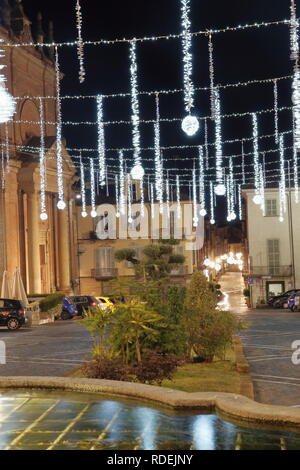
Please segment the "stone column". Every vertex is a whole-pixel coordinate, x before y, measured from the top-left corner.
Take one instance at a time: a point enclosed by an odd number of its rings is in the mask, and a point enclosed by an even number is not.
[[[27,193],[27,208],[28,230],[28,267],[29,289],[29,294],[37,294],[41,293],[41,278],[40,255],[40,251],[39,246],[40,242],[39,237],[39,214],[38,195],[35,191],[34,193]]]
[[[58,241],[58,253],[59,275],[59,290],[63,292],[70,293],[70,245],[69,228],[68,205],[65,210],[58,210],[58,227],[57,231]]]

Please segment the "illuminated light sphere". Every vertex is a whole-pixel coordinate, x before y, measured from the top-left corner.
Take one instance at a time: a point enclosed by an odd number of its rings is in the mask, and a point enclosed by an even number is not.
[[[84,218],[88,217],[86,216],[88,215],[86,211],[82,211],[81,216]]]
[[[81,194],[77,194],[76,197],[76,199],[80,200],[81,198]]]
[[[216,271],[218,271],[219,272],[222,268],[220,264],[216,264],[215,267]]]
[[[120,213],[118,211],[116,214],[117,219],[118,218],[120,218]]]
[[[199,220],[198,217],[194,217],[193,220],[193,226],[195,227],[199,226],[198,225]]]
[[[92,210],[91,213],[91,217],[93,218],[97,217],[97,213],[96,210]]]
[[[6,89],[1,86],[0,89],[0,123],[4,123],[12,119],[13,116],[16,110],[16,102],[12,96],[8,93]]]
[[[229,222],[232,220],[231,215],[228,215],[227,220]]]
[[[66,207],[66,203],[62,200],[60,200],[57,204],[57,208],[60,210],[64,210]]]
[[[214,225],[215,224],[215,220],[213,219],[211,219],[210,222],[210,224]]]
[[[235,220],[236,218],[236,214],[233,212],[230,214],[231,220]]]
[[[182,129],[188,136],[192,136],[196,134],[200,127],[198,119],[194,116],[189,115],[185,117],[182,122]]]
[[[40,218],[42,221],[46,221],[48,218],[48,217],[47,213],[44,212],[40,214]]]
[[[130,217],[129,216],[128,221],[130,224],[133,222],[133,219]]]
[[[262,197],[259,195],[255,195],[253,198],[253,200],[254,204],[259,205],[262,203]]]
[[[282,222],[284,221],[284,219],[281,215],[281,217],[279,217],[279,221]]]
[[[227,263],[230,264],[235,264],[235,260],[233,258],[229,257],[227,260]]]
[[[207,211],[205,209],[201,209],[200,212],[200,216],[205,217],[207,215]]]
[[[209,258],[206,258],[203,263],[205,266],[210,266],[211,262]]]
[[[131,173],[131,175],[134,180],[141,180],[144,176],[145,172],[142,166],[140,165],[136,165],[132,168]]]
[[[226,192],[226,188],[224,184],[218,184],[215,188],[215,194],[218,196],[224,196]]]
[[[212,261],[210,264],[210,268],[213,269],[215,268],[215,262]]]

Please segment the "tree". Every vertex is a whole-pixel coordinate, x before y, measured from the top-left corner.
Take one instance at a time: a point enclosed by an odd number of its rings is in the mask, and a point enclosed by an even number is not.
[[[173,246],[179,244],[179,241],[170,239],[172,240],[162,240],[156,244],[152,244],[144,248],[142,260],[137,260],[135,249],[124,249],[116,251],[115,258],[118,261],[128,261],[132,263],[134,267],[136,276],[138,278],[142,278],[145,280],[158,280],[167,277],[171,272],[171,271],[179,265],[184,263],[185,259],[184,255],[173,254]]]
[[[93,348],[92,352],[95,357],[102,357],[109,354],[110,349],[109,347],[109,343],[107,340],[107,328],[111,325],[112,321],[112,314],[111,310],[107,308],[103,309],[99,307],[95,307],[91,312],[89,309],[85,312],[85,318],[81,322],[88,330],[90,332],[93,339]]]

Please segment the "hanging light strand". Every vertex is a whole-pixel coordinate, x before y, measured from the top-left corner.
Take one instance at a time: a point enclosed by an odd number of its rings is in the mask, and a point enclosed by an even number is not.
[[[290,28],[291,56],[291,60],[294,62],[295,70],[297,70],[299,65],[299,23],[297,17],[296,7],[296,3],[295,0],[291,0],[291,5],[290,9],[291,11]]]
[[[207,171],[209,168],[209,161],[208,138],[208,129],[207,118],[205,118],[204,125],[204,126],[205,144],[204,142],[205,150],[205,165]]]
[[[274,118],[275,136],[275,142],[278,146],[279,140],[279,134],[278,115],[278,84],[276,80],[274,80]]]
[[[141,179],[144,175],[144,171],[142,167],[141,160],[141,147],[140,124],[140,113],[138,93],[138,70],[137,61],[136,42],[134,39],[130,44],[130,69],[131,91],[131,106],[132,110],[131,117],[132,130],[132,134],[134,153],[134,166],[132,170],[132,177],[135,179]]]
[[[150,185],[150,197],[151,213],[151,217],[153,220],[155,216],[154,203],[154,186],[152,182]]]
[[[261,208],[263,216],[265,216],[265,185],[264,168],[263,164],[260,164],[259,167],[259,186],[260,186],[259,190],[261,201]]]
[[[255,193],[254,202],[257,204],[261,204],[260,190],[259,179],[259,154],[258,133],[258,121],[256,113],[252,113],[252,124],[253,146],[254,168],[254,177]]]
[[[206,215],[206,211],[205,190],[205,181],[204,162],[203,147],[199,145],[199,200],[201,208],[200,213],[201,217]]]
[[[92,158],[90,158],[90,174],[91,194],[91,217],[94,218],[97,216],[96,205],[95,185],[95,178],[94,159]]]
[[[44,221],[48,219],[46,207],[46,170],[45,147],[45,138],[44,115],[44,104],[42,99],[39,99],[39,104],[40,126],[40,150],[39,154],[40,172],[40,219]]]
[[[241,148],[242,164],[242,181],[244,185],[246,183],[245,166],[245,156],[244,145],[244,141],[242,140],[241,144]]]
[[[214,89],[215,87],[214,82],[215,78],[214,67],[214,59],[213,54],[214,52],[213,47],[212,36],[211,32],[208,36],[209,40],[208,39],[209,49],[209,65],[210,85],[210,94],[211,112],[211,116],[213,120],[215,116],[215,100]]]
[[[125,189],[125,185],[124,166],[124,162],[123,151],[119,151],[119,174],[120,186],[119,184],[120,190],[120,197],[119,195],[120,202],[120,212],[123,216],[124,215],[126,211],[125,206],[126,208],[125,201],[126,203]]]
[[[8,124],[6,121],[5,126],[5,145],[6,163],[6,170],[9,175],[10,172],[10,159],[9,142]]]
[[[160,96],[156,95],[156,122],[154,125],[154,129],[155,145],[154,143],[155,151],[155,181],[156,197],[159,202],[160,209],[160,213],[162,213],[163,207],[162,208],[163,202],[163,171],[161,155],[160,140],[160,126],[159,122],[160,118],[159,103],[159,97]]]
[[[82,210],[81,214],[83,218],[87,217],[86,199],[85,180],[85,172],[84,167],[81,156],[80,157],[80,180],[81,196]]]
[[[197,200],[197,192],[196,175],[196,171],[194,167],[192,174],[192,179],[193,187],[192,191],[193,199],[193,226],[196,227],[198,226],[199,218],[198,219]]]
[[[192,52],[191,54],[192,42],[191,26],[190,15],[190,0],[181,0],[182,27],[182,44],[183,48],[184,84],[184,100],[185,110],[189,115],[194,105],[194,92],[195,94],[194,86],[192,78],[193,71]]]
[[[215,138],[216,160],[216,179],[217,185],[215,189],[216,194],[221,196],[225,194],[224,178],[223,171],[223,156],[221,126],[221,115],[220,94],[219,89],[215,88],[214,92],[215,100],[214,99],[215,107]]]
[[[106,172],[105,149],[105,134],[103,118],[103,96],[98,94],[97,99],[97,118],[98,140],[98,154],[100,174],[100,186],[105,186]]]
[[[241,222],[243,218],[242,207],[242,195],[241,184],[238,184],[237,188],[238,192],[238,211],[239,219]]]
[[[57,173],[58,195],[58,202],[57,206],[59,210],[64,210],[66,206],[64,199],[64,192],[63,169],[63,165],[62,142],[62,121],[61,102],[60,95],[61,97],[60,88],[60,67],[59,63],[58,50],[56,46],[55,51],[55,59],[56,81],[56,90],[57,98],[56,102],[57,108],[57,115],[56,138],[57,166]]]
[[[280,134],[279,139],[280,160],[280,204],[282,207],[282,213],[286,213],[287,208],[286,195],[286,189],[285,168],[285,161],[284,140],[284,136]]]
[[[79,80],[82,84],[85,80],[85,76],[84,55],[84,47],[82,33],[82,9],[79,0],[76,0],[76,15],[77,37],[77,51],[79,63]]]
[[[177,208],[177,218],[180,219],[181,217],[181,203],[180,186],[180,179],[179,175],[176,175],[176,190]]]
[[[210,181],[210,224],[215,224],[214,206],[214,199],[215,195],[214,192],[213,183],[214,182]]]

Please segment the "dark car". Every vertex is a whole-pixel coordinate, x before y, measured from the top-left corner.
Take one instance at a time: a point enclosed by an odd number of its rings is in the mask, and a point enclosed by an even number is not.
[[[285,293],[275,296],[273,296],[269,297],[268,302],[269,305],[274,307],[277,308],[282,308],[283,305],[288,303],[288,299],[289,297],[299,291],[297,290],[299,289],[294,289],[290,290],[285,292]]]
[[[0,299],[0,326],[4,326],[11,330],[17,330],[26,323],[25,315],[25,309],[21,301],[17,300],[7,299]]]
[[[91,309],[98,306],[100,304],[99,303],[95,297],[91,296],[87,296],[81,295],[83,296],[72,296],[68,297],[69,301],[74,305],[77,310],[77,315],[83,316],[85,310]]]

